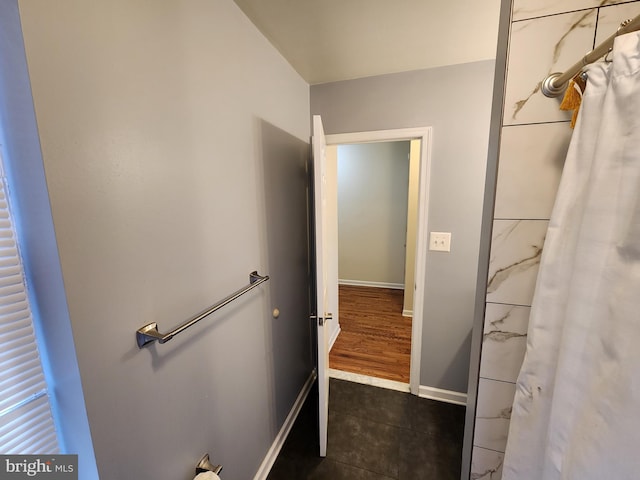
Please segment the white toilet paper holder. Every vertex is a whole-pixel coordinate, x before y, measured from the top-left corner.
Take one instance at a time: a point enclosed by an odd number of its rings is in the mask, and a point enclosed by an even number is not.
[[[195,470],[197,475],[204,472],[211,471],[217,475],[221,472],[223,467],[220,465],[213,465],[210,461],[209,454],[205,454],[200,460],[197,465]]]

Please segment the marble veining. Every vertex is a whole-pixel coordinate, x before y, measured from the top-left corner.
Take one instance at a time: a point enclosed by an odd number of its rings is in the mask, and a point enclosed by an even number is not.
[[[515,0],[513,5],[513,20],[515,21],[572,11],[594,8],[599,6],[616,4],[624,2],[626,0],[564,0],[560,2],[557,0]]]
[[[470,480],[501,480],[503,461],[504,457],[502,453],[496,452],[478,447],[474,447]]]
[[[504,452],[506,448],[509,426],[511,417],[513,400],[516,386],[512,383],[481,378],[479,385],[479,395],[476,414],[476,427],[474,437],[474,445],[495,451]]]
[[[556,43],[553,48],[552,64],[555,65],[559,59],[567,39],[576,29],[583,28],[592,27],[593,23],[591,19],[593,11],[589,10],[582,14],[570,25],[568,29],[560,38]],[[539,92],[541,87],[541,80],[534,88],[532,92],[525,98],[516,102],[512,116],[514,121],[521,109],[525,106],[532,96]],[[606,0],[600,3],[602,4],[606,3]],[[547,75],[552,72],[550,70]]]
[[[487,322],[490,329],[484,333],[483,340],[491,340],[500,342],[504,342],[512,338],[517,338],[526,337],[527,333],[520,333],[501,330],[502,326],[511,315],[512,310],[510,309],[497,319]]]
[[[495,220],[489,269],[487,292],[487,302],[519,305],[530,305],[533,296],[538,269],[548,222],[544,220]]]
[[[494,477],[494,474],[497,474],[498,470],[502,467],[502,463],[501,463],[495,467],[489,468],[485,472],[476,473],[472,472],[470,476],[470,480],[480,480],[489,479],[493,480],[495,477],[497,480],[498,476]]]
[[[510,420],[512,411],[512,406],[503,409],[499,411],[496,415],[490,416],[478,416],[475,418],[479,419],[490,420],[501,419],[505,419]]]
[[[524,108],[527,103],[534,95],[540,91],[541,87],[541,83],[538,83],[529,95],[523,99],[515,102],[514,110],[512,115],[512,119],[515,120],[519,112]]]
[[[564,70],[593,48],[597,9],[591,9],[515,22],[512,29],[508,65],[508,72],[505,99],[504,124],[511,125],[552,121],[563,121],[570,118],[567,112],[558,110],[559,99],[549,99],[540,93],[540,84],[549,73]]]
[[[496,227],[498,227],[498,222],[494,223],[493,238],[493,242],[501,242],[507,241],[510,236],[512,235],[521,224],[523,222],[520,220],[516,220],[511,222],[505,223],[505,227],[501,229]]]
[[[562,36],[558,42],[554,45],[553,62],[554,64],[559,60],[562,49],[565,43],[568,36],[575,30],[579,28],[583,28],[592,27],[594,23],[589,19],[592,15],[592,11],[587,11],[580,16],[569,28]],[[603,4],[607,2],[601,2]]]
[[[488,321],[489,331],[486,326],[483,338],[484,341],[489,340],[500,342],[504,342],[513,338],[522,338],[527,336],[526,332],[523,333],[501,330],[506,322],[512,315],[513,306],[497,319]]]
[[[492,293],[496,291],[500,286],[504,282],[513,274],[523,272],[539,264],[542,251],[542,247],[532,245],[533,253],[532,255],[505,267],[499,269],[495,271],[488,281],[487,292]]]
[[[486,311],[480,372],[480,377],[509,382],[516,382],[525,354],[530,307],[487,303]]]
[[[526,334],[522,334],[511,332],[507,332],[499,330],[494,330],[483,335],[484,340],[491,340],[500,342],[504,342],[510,339],[515,338],[522,338],[527,336]]]

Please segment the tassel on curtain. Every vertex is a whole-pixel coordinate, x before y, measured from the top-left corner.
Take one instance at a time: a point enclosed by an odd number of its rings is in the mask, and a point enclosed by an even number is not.
[[[570,126],[573,129],[576,123],[580,107],[582,101],[582,97],[586,87],[586,80],[582,73],[575,76],[569,83],[559,108],[565,111],[573,111]]]

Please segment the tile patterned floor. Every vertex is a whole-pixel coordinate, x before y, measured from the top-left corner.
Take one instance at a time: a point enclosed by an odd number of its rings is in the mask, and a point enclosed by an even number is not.
[[[312,390],[288,438],[269,475],[267,480],[361,480],[459,480],[464,426],[464,407],[420,398],[409,394],[331,378],[329,416],[329,438],[326,458],[318,458],[317,423],[317,390]]]

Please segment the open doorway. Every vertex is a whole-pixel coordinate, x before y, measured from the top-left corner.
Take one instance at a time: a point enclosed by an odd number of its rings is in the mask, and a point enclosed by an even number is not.
[[[424,260],[429,168],[430,128],[420,128],[333,135],[327,135],[327,184],[330,200],[337,202],[327,210],[338,216],[340,197],[345,201],[344,183],[351,183],[350,192],[355,195],[364,191],[363,197],[346,207],[352,211],[342,212],[342,229],[350,222],[363,238],[356,233],[350,246],[341,238],[343,244],[330,261],[340,284],[340,292],[331,308],[337,321],[330,335],[333,348],[330,354],[331,376],[417,393],[419,381],[424,279]],[[395,160],[387,159],[380,171],[375,173],[373,153],[377,150],[395,150]],[[377,190],[374,182],[384,179],[383,198],[376,198]],[[359,338],[353,327],[353,309],[359,313],[355,327],[363,333]],[[387,225],[378,229],[368,224],[376,218]],[[377,215],[363,211],[362,202],[368,205]],[[351,367],[344,367],[340,360],[352,361]],[[367,260],[367,253],[377,257]],[[338,272],[339,255],[342,265]],[[342,307],[337,304],[341,296]],[[338,232],[334,233],[337,242]]]
[[[420,141],[414,141],[414,167],[411,173],[411,140],[337,145],[338,279],[340,332],[331,349],[329,363],[331,369],[403,383],[408,391],[410,367],[411,326],[415,240],[415,226],[417,219],[417,194],[410,195],[411,185],[417,190]],[[411,276],[410,280],[405,283],[405,276]]]

